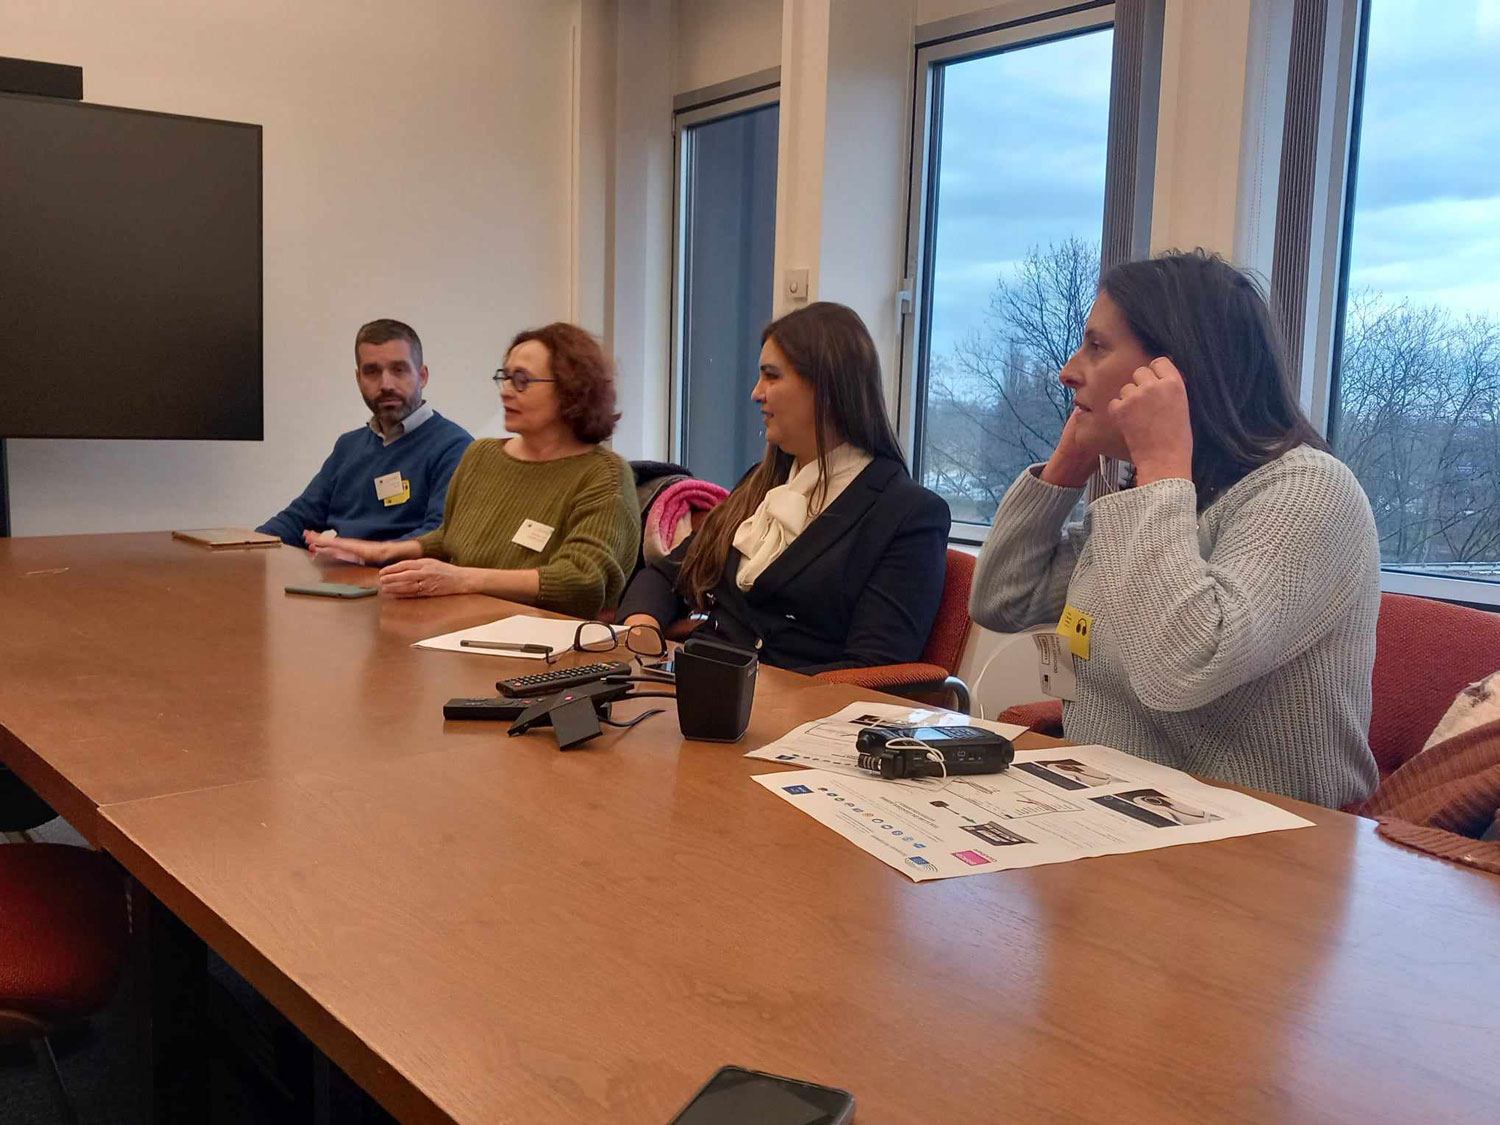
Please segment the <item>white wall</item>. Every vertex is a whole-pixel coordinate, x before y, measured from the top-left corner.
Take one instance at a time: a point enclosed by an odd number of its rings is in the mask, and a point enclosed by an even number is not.
[[[407,320],[422,334],[432,375],[429,398],[440,411],[475,431],[498,432],[498,403],[489,378],[511,333],[568,314],[570,22],[573,5],[542,0],[439,0],[420,6],[388,0],[143,0],[127,5],[54,0],[0,6],[0,40],[7,55],[82,65],[89,101],[252,122],[264,125],[266,441],[258,443],[22,441],[10,442],[13,526],[20,535],[253,523],[273,513],[306,484],[339,434],[368,418],[353,384],[352,336],[361,322],[381,315]]]
[[[821,297],[846,303],[861,313],[876,344],[887,383],[887,405],[896,419],[899,331],[896,298],[905,269],[904,230],[908,180],[911,67],[914,6],[911,0],[860,0],[833,4],[824,160],[828,171],[822,198]]]
[[[1230,254],[1234,248],[1238,193],[1241,181],[1241,133],[1238,127],[1244,103],[1251,16],[1251,0],[1233,0],[1207,5],[1188,0],[1168,0],[1164,32],[1156,175],[1151,234],[1152,252],[1200,246]]]
[[[992,0],[988,3],[978,3],[973,0],[915,0],[915,21],[918,27],[941,21],[962,19],[970,26],[965,30],[972,30],[974,26],[988,26],[1045,12],[1068,6],[1069,0]]]
[[[782,0],[675,0],[675,33],[677,44],[674,93],[700,89],[779,65],[781,52]]]
[[[610,316],[608,275],[610,266],[614,146],[614,104],[616,97],[616,5],[614,0],[578,0],[573,29],[577,52],[572,66],[573,102],[572,208],[574,228],[570,315],[575,322],[597,334],[608,337]]]
[[[794,307],[784,284],[787,271],[807,269],[809,299],[819,299],[822,212],[826,166],[825,149],[829,76],[829,33],[831,0],[794,0],[784,7],[783,22],[776,205],[773,315],[780,316]]]
[[[620,365],[620,420],[613,447],[629,459],[660,459],[667,454],[670,375],[670,343],[673,188],[672,92],[673,24],[670,0],[617,0],[611,203],[606,275],[608,338]]]
[[[1268,278],[1271,267],[1293,0],[1167,0],[1164,27],[1161,91],[1151,239],[1152,252],[1203,247],[1218,252]]]
[[[808,298],[849,304],[864,318],[875,341],[887,379],[888,403],[895,417],[898,338],[895,296],[902,276],[913,16],[913,0],[798,0],[784,9],[781,107],[776,228],[775,311],[779,315],[804,302],[791,299],[784,282],[789,270],[808,269]]]

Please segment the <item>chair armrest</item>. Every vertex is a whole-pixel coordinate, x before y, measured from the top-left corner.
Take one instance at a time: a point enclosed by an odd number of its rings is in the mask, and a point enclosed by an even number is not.
[[[1063,736],[1061,700],[1044,700],[1033,703],[1017,705],[1007,709],[995,717],[997,721],[1022,725],[1035,732],[1056,737]]]
[[[894,687],[904,687],[911,688],[941,685],[948,678],[949,672],[940,665],[918,662],[835,670],[818,673],[814,678],[827,682],[842,683],[882,690]]]
[[[836,670],[818,673],[814,678],[828,682],[851,684],[876,690],[895,692],[926,689],[951,691],[955,697],[957,710],[966,713],[971,711],[971,699],[967,684],[940,665],[921,662]]]

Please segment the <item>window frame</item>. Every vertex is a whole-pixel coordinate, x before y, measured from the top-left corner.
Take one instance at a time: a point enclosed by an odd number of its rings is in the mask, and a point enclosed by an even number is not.
[[[1350,266],[1368,52],[1368,35],[1372,0],[1337,0],[1329,6],[1325,54],[1324,88],[1319,117],[1319,182],[1313,185],[1314,223],[1323,233],[1323,246],[1309,256],[1304,324],[1289,326],[1307,342],[1299,377],[1299,396],[1302,406],[1325,436],[1334,435],[1339,407],[1339,383],[1350,276]],[[1381,562],[1381,590],[1492,608],[1500,608],[1500,581],[1425,574]]]
[[[896,415],[898,435],[918,480],[922,470],[918,439],[925,413],[925,373],[930,356],[930,320],[925,313],[931,305],[935,240],[936,179],[941,162],[942,74],[947,65],[1112,28],[1118,33],[1129,0],[1094,0],[1090,3],[1042,5],[1032,12],[970,29],[971,16],[960,29],[950,20],[918,28],[914,62],[904,273],[897,298],[900,313]],[[1159,89],[1161,0],[1133,0],[1147,22],[1145,56],[1149,57],[1149,107],[1139,107],[1152,118],[1139,132],[1138,145],[1155,148],[1155,104]],[[1133,227],[1149,220],[1151,180],[1138,176],[1129,185],[1137,196],[1120,220]],[[1139,168],[1138,151],[1118,152],[1115,142],[1118,84],[1112,74],[1108,161],[1124,160]],[[987,524],[954,522],[949,541],[958,544],[982,544],[989,529]],[[1106,196],[1100,246],[1110,246],[1111,194],[1118,186],[1106,168]],[[1124,244],[1146,246],[1147,230],[1124,231]],[[1117,49],[1113,65],[1121,65]]]
[[[668,391],[668,446],[670,460],[682,464],[686,426],[685,361],[686,297],[690,287],[687,247],[690,206],[688,173],[692,155],[692,136],[694,128],[780,104],[780,67],[773,67],[738,79],[678,95],[674,100],[672,129],[674,147],[671,277],[670,372]]]

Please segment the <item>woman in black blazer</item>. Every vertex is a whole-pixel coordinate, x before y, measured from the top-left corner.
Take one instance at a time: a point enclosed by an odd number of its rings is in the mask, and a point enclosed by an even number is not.
[[[804,673],[919,661],[935,618],[944,585],[950,513],[943,499],[912,481],[885,411],[878,357],[866,327],[853,309],[819,301],[781,317],[763,332],[758,380],[752,394],[765,419],[768,444],[765,458],[707,518],[701,528],[666,559],[638,572],[623,595],[618,620],[663,626],[695,610],[709,614],[705,629],[732,643],[759,648],[762,662]]]

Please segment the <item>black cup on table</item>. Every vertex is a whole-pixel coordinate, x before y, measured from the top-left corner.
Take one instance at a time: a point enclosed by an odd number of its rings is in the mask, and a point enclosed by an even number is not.
[[[690,637],[675,654],[674,661],[678,715],[682,734],[691,740],[733,742],[742,738],[749,724],[758,669],[757,653],[715,639]]]

